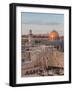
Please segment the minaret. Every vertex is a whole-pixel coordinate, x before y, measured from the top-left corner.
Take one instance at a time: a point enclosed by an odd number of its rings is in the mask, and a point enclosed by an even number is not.
[[[30,28],[29,33],[31,36],[32,34],[32,30]]]
[[[29,43],[29,46],[32,46],[32,30],[30,28],[29,33],[28,39]]]

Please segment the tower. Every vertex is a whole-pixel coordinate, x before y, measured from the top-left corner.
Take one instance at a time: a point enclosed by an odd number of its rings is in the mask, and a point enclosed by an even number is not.
[[[30,28],[29,33],[29,35],[32,35],[32,30]]]
[[[32,30],[30,28],[28,37],[29,45],[30,47],[32,44]]]

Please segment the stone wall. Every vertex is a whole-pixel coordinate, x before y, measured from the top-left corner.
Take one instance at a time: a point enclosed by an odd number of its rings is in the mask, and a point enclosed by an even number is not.
[[[31,71],[36,68],[48,68],[50,66],[51,67],[55,67],[64,68],[64,53],[57,50],[57,49],[47,46],[44,46],[42,45],[38,47],[32,47],[30,51],[29,50],[30,54],[30,58],[32,60],[27,63],[27,60],[25,64],[25,62],[23,63],[22,64],[22,77],[26,72],[31,70]],[[25,55],[28,56],[29,56],[29,55]]]

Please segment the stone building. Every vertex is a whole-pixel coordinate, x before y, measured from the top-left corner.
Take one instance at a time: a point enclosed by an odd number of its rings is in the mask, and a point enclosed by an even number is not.
[[[61,45],[64,41],[60,39],[59,34],[55,31],[51,32],[48,37],[47,33],[46,35],[36,35],[32,34],[32,32],[30,29],[30,33],[27,35],[23,35],[22,38],[22,54],[21,52],[22,58],[21,73],[22,77],[25,76],[41,76],[41,75],[45,76],[45,74],[47,75],[50,75],[51,72],[51,75],[60,74],[64,74],[64,52],[61,50],[64,49],[64,46]],[[60,50],[57,49],[61,48],[60,49]],[[45,71],[45,73],[43,72]],[[46,73],[47,72],[47,74]]]

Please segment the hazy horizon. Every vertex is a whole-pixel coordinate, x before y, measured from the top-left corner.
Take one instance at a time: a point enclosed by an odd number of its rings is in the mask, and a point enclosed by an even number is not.
[[[44,13],[34,13],[22,12],[21,15],[21,25],[22,23],[21,28],[22,29],[21,32],[22,36],[24,34],[29,34],[29,30],[31,29],[33,34],[45,34],[49,33],[54,30],[58,32],[60,35],[64,35],[64,15],[62,14],[58,14]]]

